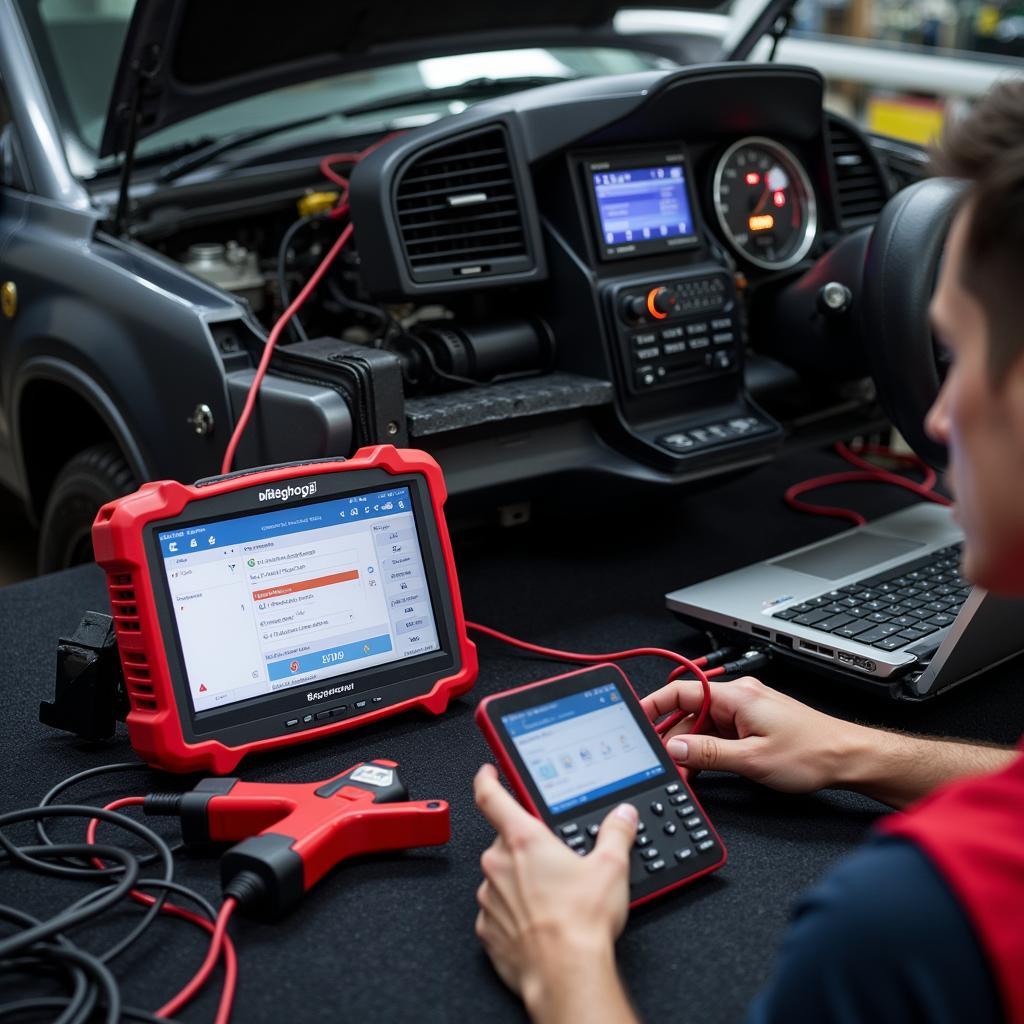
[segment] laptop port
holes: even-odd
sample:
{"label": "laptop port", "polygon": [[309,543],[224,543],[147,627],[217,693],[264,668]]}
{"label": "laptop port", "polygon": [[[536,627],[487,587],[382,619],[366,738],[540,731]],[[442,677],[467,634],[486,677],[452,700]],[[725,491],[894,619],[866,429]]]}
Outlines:
{"label": "laptop port", "polygon": [[793,644],[792,638],[776,632],[775,637],[775,643],[788,648],[792,648]]}
{"label": "laptop port", "polygon": [[823,646],[819,646],[818,653],[824,656],[828,657],[832,657],[833,653],[832,649]]}
{"label": "laptop port", "polygon": [[837,655],[838,660],[843,664],[854,664],[854,657],[850,654],[840,651]]}
{"label": "laptop port", "polygon": [[803,640],[799,640],[799,645],[800,649],[811,652],[817,652],[819,647],[815,644]]}
{"label": "laptop port", "polygon": [[751,627],[753,634],[766,639],[770,639],[771,634],[769,629],[755,625]]}

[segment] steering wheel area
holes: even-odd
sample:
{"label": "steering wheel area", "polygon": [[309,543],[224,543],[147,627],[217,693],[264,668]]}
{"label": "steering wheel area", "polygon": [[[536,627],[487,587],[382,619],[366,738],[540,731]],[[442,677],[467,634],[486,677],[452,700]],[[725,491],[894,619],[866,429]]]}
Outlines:
{"label": "steering wheel area", "polygon": [[932,178],[915,183],[896,194],[884,207],[868,243],[862,279],[861,328],[868,362],[877,387],[879,399],[889,418],[915,452],[938,470],[946,467],[947,449],[926,436],[923,422],[941,387],[944,370],[929,324],[928,307],[935,285],[946,237],[965,185],[952,179]]}

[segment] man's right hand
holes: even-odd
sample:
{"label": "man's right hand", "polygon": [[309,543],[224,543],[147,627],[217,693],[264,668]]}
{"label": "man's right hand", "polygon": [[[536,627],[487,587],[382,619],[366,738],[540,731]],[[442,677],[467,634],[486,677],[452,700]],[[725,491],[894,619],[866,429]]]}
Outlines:
{"label": "man's right hand", "polygon": [[[668,733],[667,750],[674,760],[687,768],[730,771],[781,791],[803,793],[839,784],[845,759],[862,728],[826,715],[766,686],[750,676],[732,682],[711,684],[712,700],[704,734],[689,735],[691,719],[684,719]],[[697,712],[702,700],[702,686],[695,680],[677,680],[643,699],[642,706],[652,720],[674,711]]]}
{"label": "man's right hand", "polygon": [[[802,793],[832,786],[856,790],[898,808],[908,805],[947,781],[1001,769],[1016,757],[1015,751],[952,740],[923,738],[861,726],[823,714],[747,676],[733,682],[714,682],[711,686],[711,704],[704,734],[690,735],[692,718],[686,718],[668,732],[667,751],[681,765],[689,769],[730,771],[783,792]],[[651,720],[679,710],[695,715],[702,703],[702,686],[695,680],[677,680],[641,700],[645,711]]]}

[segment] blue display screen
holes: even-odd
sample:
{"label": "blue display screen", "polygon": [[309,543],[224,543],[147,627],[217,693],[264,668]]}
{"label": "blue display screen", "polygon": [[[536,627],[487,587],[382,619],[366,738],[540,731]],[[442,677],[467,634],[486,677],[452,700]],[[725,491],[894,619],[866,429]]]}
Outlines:
{"label": "blue display screen", "polygon": [[[316,480],[298,485],[286,483],[261,489],[258,499],[278,503],[272,510],[182,526],[157,533],[194,710],[201,712],[295,687],[327,684],[331,696],[354,692],[366,684],[341,677],[441,649],[409,488],[402,486],[316,501]],[[290,507],[291,500],[307,502]]]}
{"label": "blue display screen", "polygon": [[695,228],[687,190],[685,168],[681,165],[662,166],[592,172],[593,187],[599,218],[602,241],[607,247],[695,237]]}
{"label": "blue display screen", "polygon": [[551,813],[555,814],[600,799],[620,790],[664,773],[665,769],[632,714],[615,684],[607,684],[587,691],[502,716],[502,723]]}

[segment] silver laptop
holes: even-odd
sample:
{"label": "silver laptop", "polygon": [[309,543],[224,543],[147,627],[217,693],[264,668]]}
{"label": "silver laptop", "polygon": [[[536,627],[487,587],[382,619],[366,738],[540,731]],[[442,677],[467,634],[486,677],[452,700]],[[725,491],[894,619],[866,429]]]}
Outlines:
{"label": "silver laptop", "polygon": [[668,608],[683,619],[758,638],[783,653],[857,681],[875,684],[896,698],[922,699],[961,682],[1024,651],[1024,601],[997,598],[965,582],[958,571],[963,536],[946,507],[923,502],[837,536],[665,595]]}

